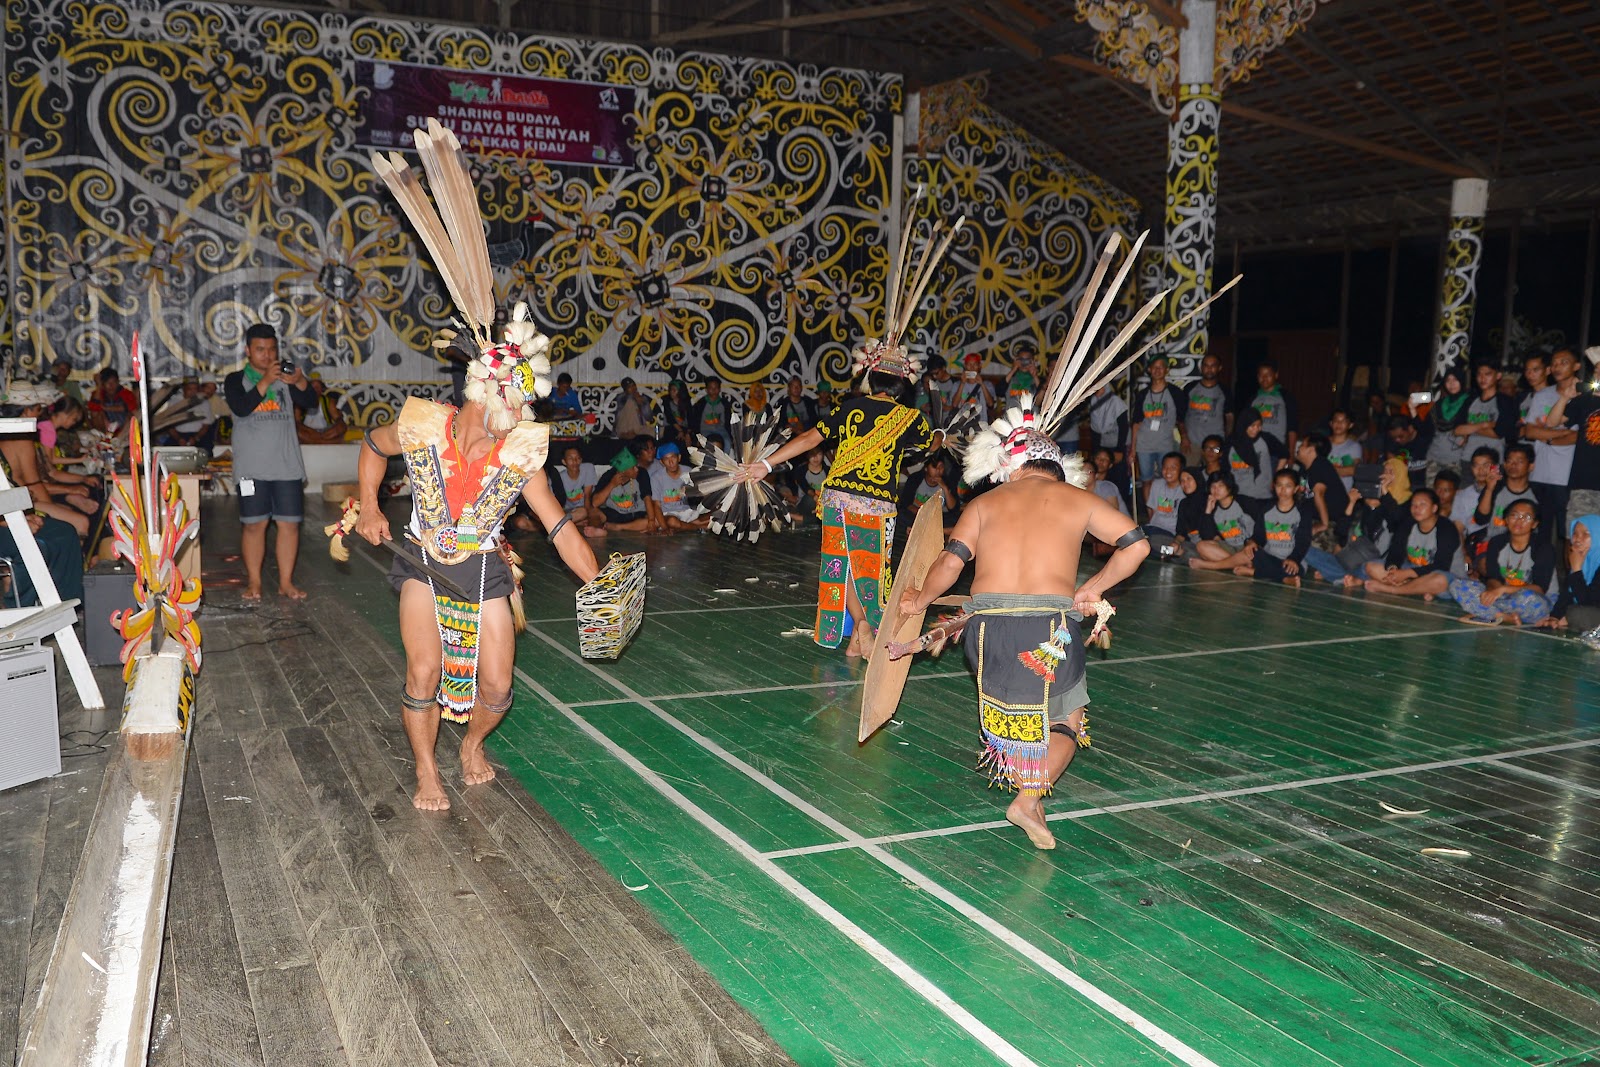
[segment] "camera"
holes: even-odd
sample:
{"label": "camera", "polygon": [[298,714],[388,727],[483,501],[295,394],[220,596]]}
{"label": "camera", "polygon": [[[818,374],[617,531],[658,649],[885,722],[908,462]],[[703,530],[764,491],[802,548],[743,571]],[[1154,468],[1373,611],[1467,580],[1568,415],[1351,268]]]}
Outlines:
{"label": "camera", "polygon": [[280,361],[279,368],[282,374],[286,375],[292,375],[296,372],[297,368],[294,361],[285,359]]}

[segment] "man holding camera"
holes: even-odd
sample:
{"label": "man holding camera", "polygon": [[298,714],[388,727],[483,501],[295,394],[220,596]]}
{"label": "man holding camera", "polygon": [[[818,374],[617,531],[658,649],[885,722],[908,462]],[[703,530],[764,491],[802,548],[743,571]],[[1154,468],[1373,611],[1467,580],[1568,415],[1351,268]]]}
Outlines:
{"label": "man holding camera", "polygon": [[246,601],[260,601],[268,519],[277,523],[276,553],[280,594],[296,600],[307,595],[292,584],[304,507],[303,484],[305,472],[293,409],[312,408],[316,402],[305,373],[291,360],[280,359],[275,329],[268,324],[257,324],[246,330],[246,366],[225,377],[224,394],[234,420],[232,441],[234,472],[239,495],[243,556],[247,572]]}

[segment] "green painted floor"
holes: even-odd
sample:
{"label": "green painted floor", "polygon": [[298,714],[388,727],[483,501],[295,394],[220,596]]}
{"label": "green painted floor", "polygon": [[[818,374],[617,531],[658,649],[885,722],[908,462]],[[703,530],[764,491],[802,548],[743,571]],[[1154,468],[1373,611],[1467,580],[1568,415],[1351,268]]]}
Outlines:
{"label": "green painted floor", "polygon": [[[1600,1063],[1600,687],[1596,654],[1550,635],[1460,626],[1446,606],[1386,603],[1327,589],[1295,591],[1153,564],[1116,596],[1115,647],[1090,665],[1095,737],[1050,800],[1060,847],[1040,854],[1001,819],[1006,799],[976,774],[973,687],[958,654],[916,664],[898,720],[863,746],[854,742],[860,668],[783,630],[811,625],[816,536],[800,532],[742,545],[703,536],[613,539],[612,550],[650,552],[649,618],[621,662],[592,664],[577,658],[570,582],[539,539],[527,544],[529,630],[518,646],[518,701],[491,748],[534,797],[657,917],[801,1064],[964,1064],[1475,1065]],[[365,616],[397,643],[394,600],[375,571],[356,562],[349,572]],[[1428,846],[1467,849],[1470,858],[1425,858]],[[1387,816],[1379,801],[1410,810],[1426,815]]]}

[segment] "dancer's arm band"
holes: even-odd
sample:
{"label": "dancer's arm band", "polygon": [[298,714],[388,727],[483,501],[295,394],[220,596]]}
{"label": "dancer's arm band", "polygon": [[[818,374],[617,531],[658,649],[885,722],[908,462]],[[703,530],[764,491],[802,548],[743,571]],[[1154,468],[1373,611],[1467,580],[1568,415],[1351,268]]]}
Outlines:
{"label": "dancer's arm band", "polygon": [[767,472],[769,475],[773,473],[773,468],[771,463],[767,459],[763,458],[758,461],[765,467]]}
{"label": "dancer's arm band", "polygon": [[973,553],[964,543],[957,540],[952,539],[946,544],[945,551],[955,556],[960,559],[965,563],[970,563],[973,558]]}
{"label": "dancer's arm band", "polygon": [[547,533],[547,541],[553,544],[557,536],[564,527],[568,526],[571,522],[571,516],[565,516]]}
{"label": "dancer's arm band", "polygon": [[1114,544],[1115,549],[1125,548],[1140,541],[1148,540],[1148,535],[1141,526],[1135,526],[1117,540]]}
{"label": "dancer's arm band", "polygon": [[373,439],[374,428],[368,428],[364,434],[364,440],[366,447],[370,449],[373,453],[385,459],[391,458],[391,454],[386,453],[377,447]]}

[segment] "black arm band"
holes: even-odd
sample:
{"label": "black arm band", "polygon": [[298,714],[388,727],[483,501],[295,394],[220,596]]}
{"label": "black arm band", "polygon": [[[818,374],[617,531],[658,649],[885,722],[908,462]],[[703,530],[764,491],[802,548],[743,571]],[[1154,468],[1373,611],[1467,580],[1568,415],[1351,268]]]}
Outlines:
{"label": "black arm band", "polygon": [[957,540],[951,539],[945,547],[945,551],[955,556],[960,559],[965,563],[970,563],[973,558],[973,553],[964,543]]}
{"label": "black arm band", "polygon": [[364,434],[364,444],[375,454],[386,460],[393,457],[389,454],[384,452],[377,447],[373,440],[373,436],[374,428],[368,428]]}
{"label": "black arm band", "polygon": [[564,527],[568,526],[571,522],[571,516],[565,516],[547,533],[547,541],[553,544],[557,536]]}
{"label": "black arm band", "polygon": [[1141,526],[1135,526],[1113,543],[1116,549],[1122,549],[1138,542],[1148,540],[1148,535]]}

